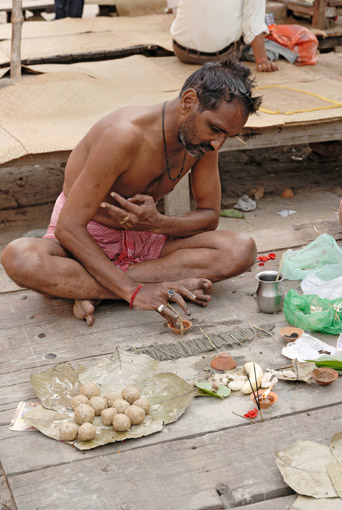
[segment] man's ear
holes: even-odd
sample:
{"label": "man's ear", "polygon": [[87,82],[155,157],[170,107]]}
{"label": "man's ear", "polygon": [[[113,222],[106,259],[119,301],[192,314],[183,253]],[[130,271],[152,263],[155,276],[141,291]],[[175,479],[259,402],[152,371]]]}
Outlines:
{"label": "man's ear", "polygon": [[191,110],[197,109],[199,102],[196,90],[191,88],[186,90],[185,90],[181,98],[181,103],[182,113],[190,113]]}

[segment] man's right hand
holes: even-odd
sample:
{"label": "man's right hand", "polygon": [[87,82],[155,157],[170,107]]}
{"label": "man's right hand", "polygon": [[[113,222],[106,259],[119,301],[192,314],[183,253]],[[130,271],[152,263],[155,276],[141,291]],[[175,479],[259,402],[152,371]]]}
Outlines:
{"label": "man's right hand", "polygon": [[[179,318],[179,314],[172,310],[173,305],[177,304],[187,316],[191,313],[185,300],[186,299],[192,302],[206,306],[211,299],[209,294],[205,294],[204,291],[209,290],[212,284],[210,280],[197,278],[190,279],[171,282],[164,282],[152,284],[145,284],[138,293],[134,300],[133,308],[141,310],[155,310],[169,322],[176,325]],[[188,288],[187,284],[192,287],[195,287],[197,291],[202,290],[196,294]],[[169,307],[169,301],[171,304],[172,308]]]}

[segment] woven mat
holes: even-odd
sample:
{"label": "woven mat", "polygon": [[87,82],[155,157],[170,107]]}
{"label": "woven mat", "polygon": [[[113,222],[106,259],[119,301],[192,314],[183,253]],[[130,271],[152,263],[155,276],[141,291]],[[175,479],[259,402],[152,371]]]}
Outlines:
{"label": "woven mat", "polygon": [[[169,31],[174,16],[168,14],[154,15],[147,16],[127,17],[104,17],[84,19],[64,19],[51,22],[31,22],[24,25],[23,36],[21,48],[21,60],[33,59],[37,60],[78,54],[121,50],[138,45],[155,45],[173,52],[171,37]],[[10,63],[11,42],[9,33],[5,33],[6,25],[2,36],[0,24],[0,39],[4,39],[0,43],[0,64]]]}
{"label": "woven mat", "polygon": [[[154,58],[147,58],[139,55],[111,61],[77,64],[66,66],[31,66],[37,72],[45,72],[46,74],[27,77],[17,84],[0,89],[1,114],[0,119],[0,164],[25,155],[57,151],[70,150],[74,147],[96,121],[113,109],[127,105],[146,105],[155,104],[175,98],[185,79],[197,67],[183,64],[174,57]],[[281,63],[281,70],[276,73],[261,73],[257,75],[259,87],[272,86],[259,91],[264,97],[263,108],[283,111],[305,109],[312,106],[324,108],[330,103],[309,94],[318,94],[329,99],[342,102],[342,82],[308,74],[303,70],[286,63]],[[261,128],[269,126],[281,126],[287,124],[304,123],[342,117],[342,108],[327,109],[289,115],[261,113],[250,117],[246,126]],[[286,88],[273,88],[275,84]],[[59,72],[66,68],[68,72]],[[295,92],[287,88],[296,88]]]}

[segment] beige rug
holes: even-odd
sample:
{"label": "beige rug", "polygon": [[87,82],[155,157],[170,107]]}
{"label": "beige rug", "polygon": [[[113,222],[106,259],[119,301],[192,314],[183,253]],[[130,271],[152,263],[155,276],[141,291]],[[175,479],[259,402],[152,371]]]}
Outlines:
{"label": "beige rug", "polygon": [[[176,97],[185,79],[196,67],[180,63],[175,57],[151,58],[136,55],[128,58],[110,61],[76,64],[65,66],[56,65],[32,66],[32,71],[45,73],[34,76],[27,76],[18,84],[0,89],[1,114],[0,119],[0,164],[25,155],[67,150],[71,150],[85,134],[95,122],[113,109],[127,105],[146,105],[159,103]],[[258,85],[264,97],[262,108],[276,113],[261,112],[257,115],[252,115],[248,121],[247,126],[258,128],[291,124],[304,124],[342,118],[342,108],[327,101],[334,101],[342,104],[342,82],[306,73],[304,69],[282,62],[280,71],[276,73],[257,73]],[[303,113],[288,113],[303,109]],[[255,72],[255,64],[249,65]],[[334,108],[326,109],[327,105]]]}

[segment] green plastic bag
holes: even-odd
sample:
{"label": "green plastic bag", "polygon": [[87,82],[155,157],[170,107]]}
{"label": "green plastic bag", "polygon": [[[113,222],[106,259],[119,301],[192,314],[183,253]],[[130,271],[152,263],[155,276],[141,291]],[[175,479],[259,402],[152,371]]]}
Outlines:
{"label": "green plastic bag", "polygon": [[340,334],[342,331],[342,298],[331,300],[323,299],[315,295],[300,295],[295,290],[291,289],[284,298],[284,314],[287,321],[295,327],[299,327],[307,331],[317,331],[330,334]]}
{"label": "green plastic bag", "polygon": [[283,266],[281,271],[285,278],[291,280],[302,280],[309,274],[315,274],[322,280],[326,281],[334,279],[342,275],[342,250],[337,244],[334,238],[327,234],[322,234],[305,247],[299,250],[289,250],[285,252]]}

